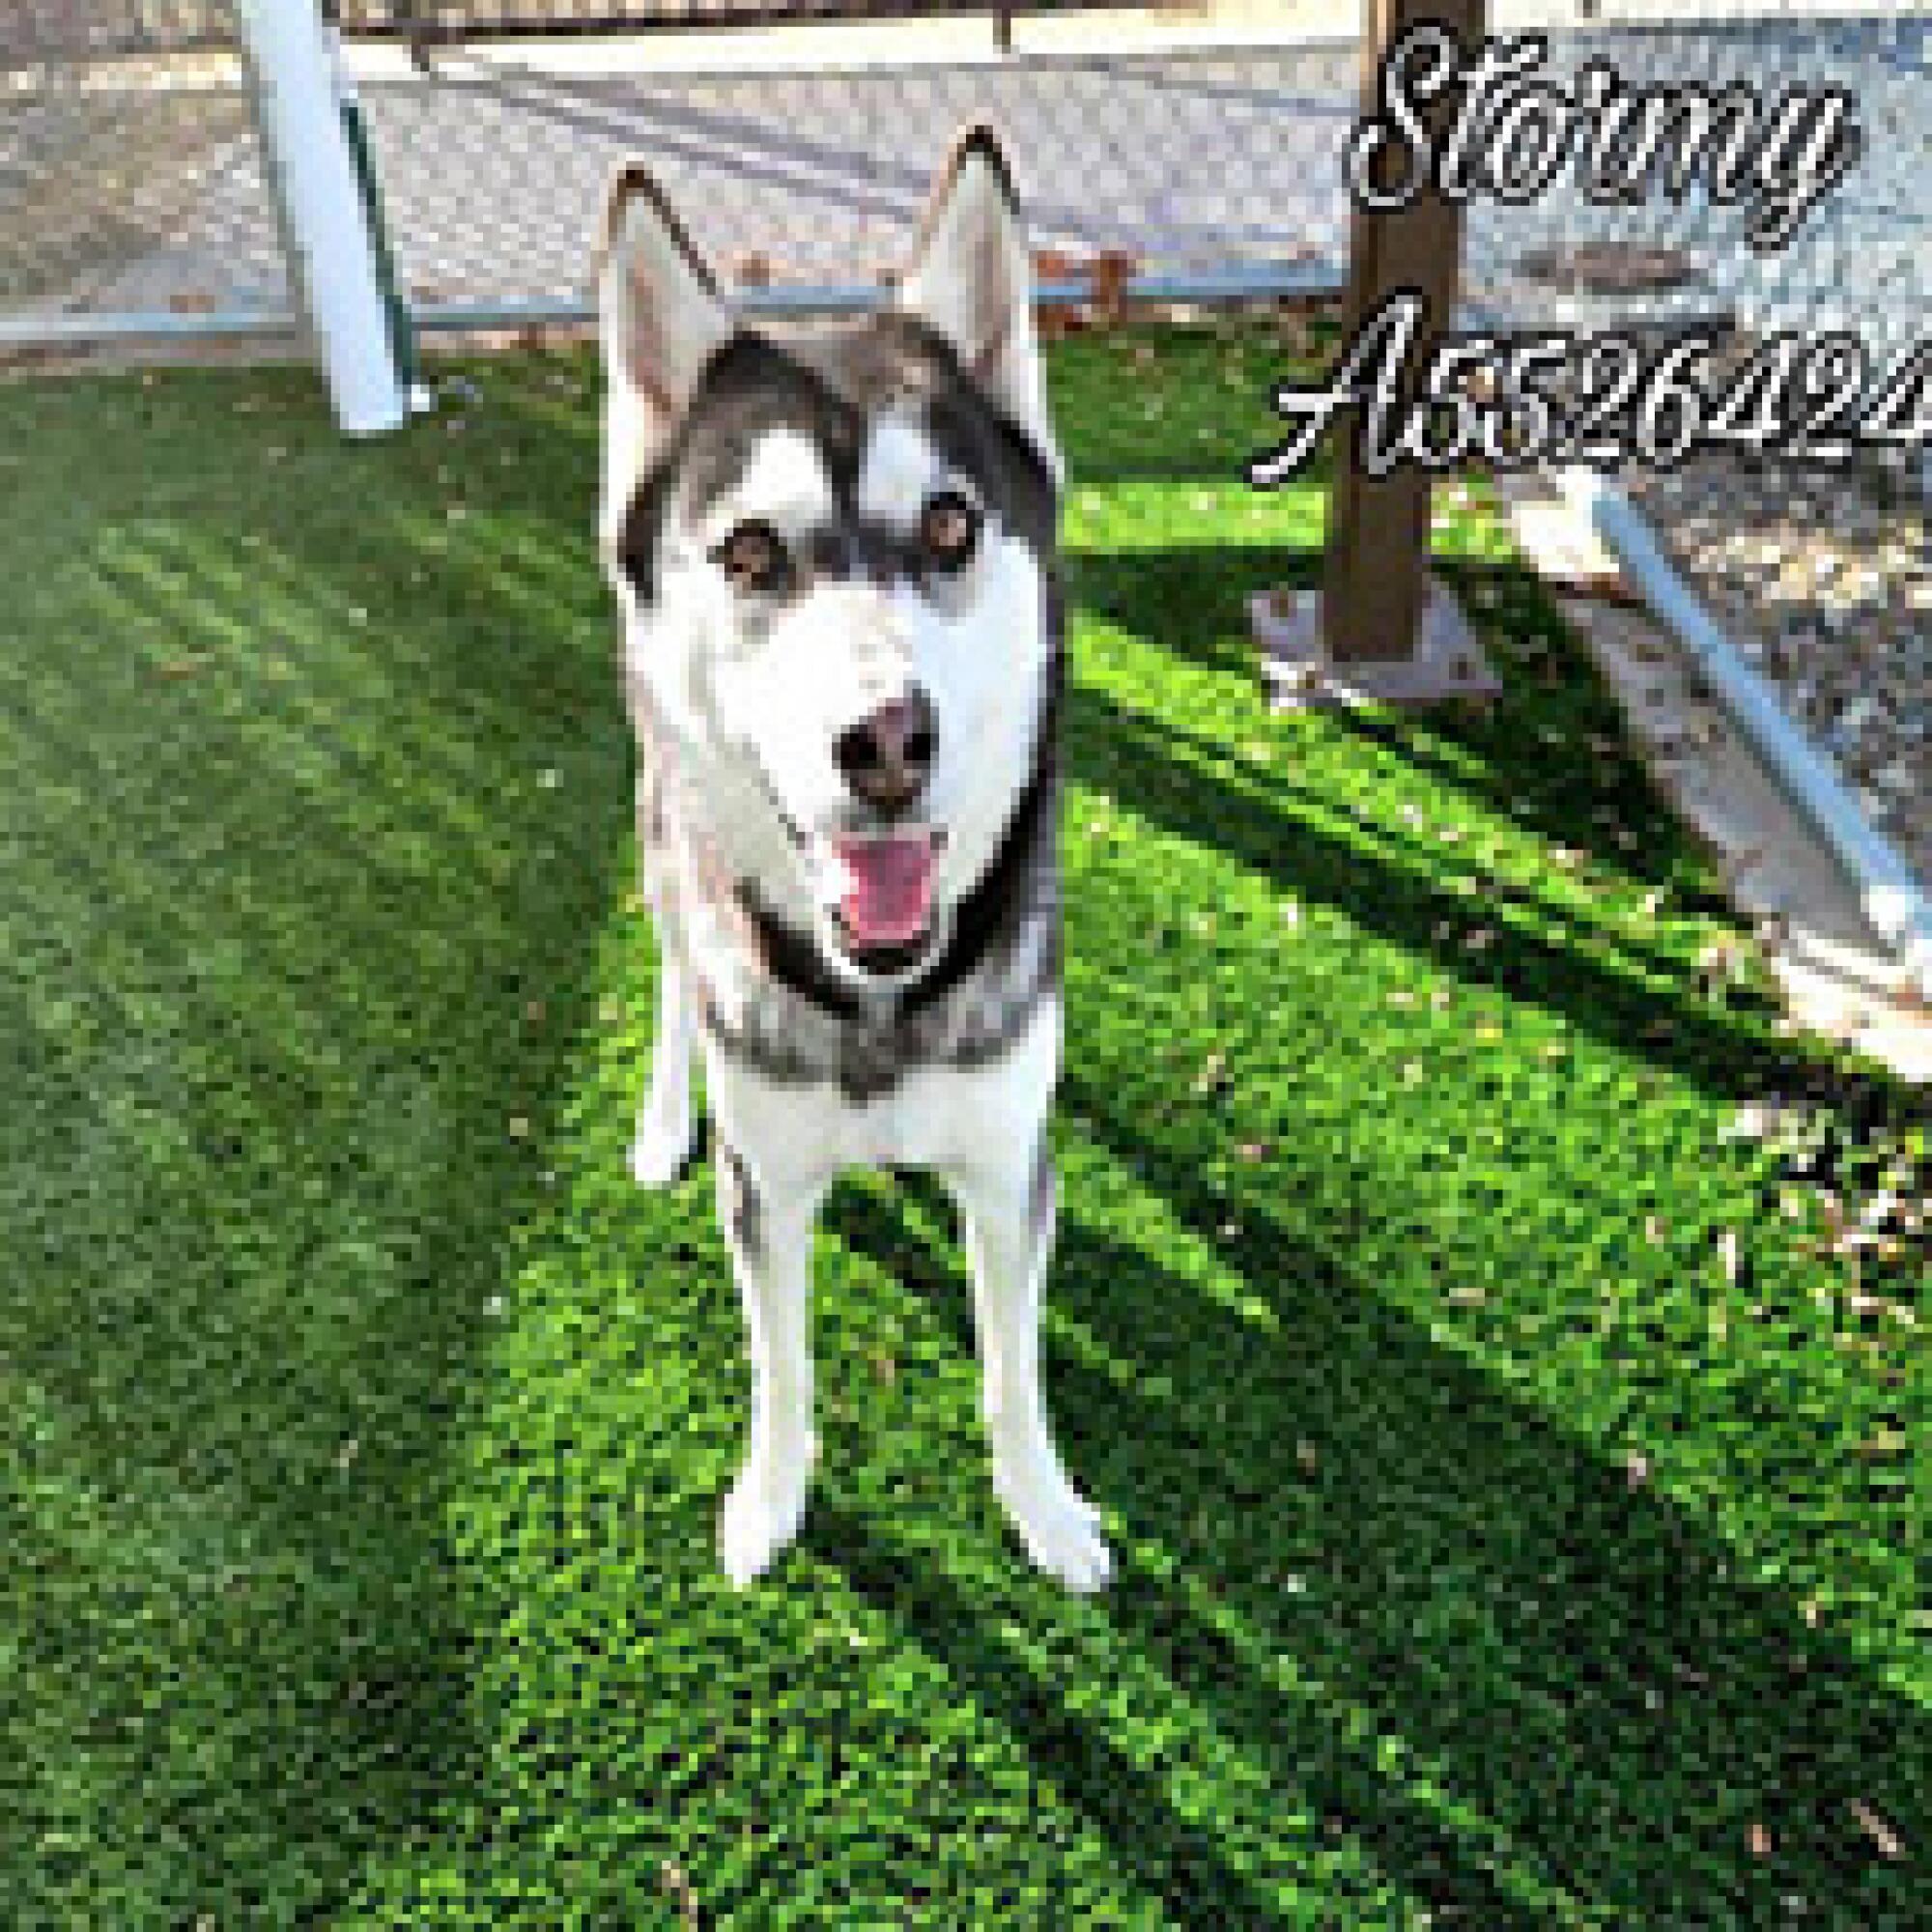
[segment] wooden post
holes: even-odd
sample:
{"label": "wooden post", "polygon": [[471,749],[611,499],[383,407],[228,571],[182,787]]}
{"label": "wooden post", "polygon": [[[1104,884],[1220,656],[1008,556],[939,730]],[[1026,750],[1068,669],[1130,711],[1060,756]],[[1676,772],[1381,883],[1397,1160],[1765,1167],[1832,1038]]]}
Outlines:
{"label": "wooden post", "polygon": [[[1497,689],[1475,640],[1446,589],[1429,577],[1431,477],[1407,464],[1383,478],[1369,477],[1353,462],[1353,434],[1338,440],[1321,589],[1312,596],[1264,595],[1250,608],[1254,625],[1279,702],[1424,701],[1492,694]],[[1426,190],[1402,209],[1380,213],[1351,202],[1350,268],[1342,320],[1348,342],[1391,295],[1406,289],[1420,292],[1425,308],[1409,368],[1419,374],[1453,317],[1460,276],[1463,226],[1461,207]],[[1417,24],[1432,20],[1450,30],[1473,53],[1485,31],[1487,0],[1366,0],[1360,110],[1364,117],[1380,115],[1381,68],[1390,49]],[[1461,95],[1455,91],[1424,116],[1438,138],[1453,121]],[[1398,179],[1413,158],[1398,152],[1384,180]]]}
{"label": "wooden post", "polygon": [[[1407,465],[1383,479],[1367,478],[1353,463],[1337,460],[1322,593],[1322,626],[1332,659],[1338,663],[1409,658],[1420,634],[1427,581],[1431,487],[1428,474]],[[1351,204],[1351,249],[1344,326],[1350,338],[1397,289],[1415,288],[1424,299],[1424,322],[1411,367],[1422,367],[1452,314],[1459,277],[1463,223],[1459,207],[1426,191],[1402,210],[1380,214]],[[1483,0],[1367,0],[1368,30],[1364,38],[1363,114],[1378,111],[1380,61],[1405,32],[1422,20],[1437,20],[1472,46],[1482,33]],[[1439,109],[1429,117],[1437,130],[1452,117]]]}

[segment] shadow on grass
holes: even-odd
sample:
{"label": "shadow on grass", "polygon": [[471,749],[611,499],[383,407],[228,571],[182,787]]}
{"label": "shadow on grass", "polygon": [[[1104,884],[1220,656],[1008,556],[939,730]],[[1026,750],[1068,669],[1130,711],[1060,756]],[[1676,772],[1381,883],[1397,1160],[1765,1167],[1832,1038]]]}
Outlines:
{"label": "shadow on grass", "polygon": [[[586,1009],[588,959],[628,857],[623,744],[606,650],[585,650],[561,612],[480,673],[474,613],[451,609],[401,518],[414,485],[396,465],[371,498],[271,519],[272,540],[242,554],[252,517],[174,524],[103,487],[99,524],[75,537],[87,580],[6,689],[13,847],[1,930],[14,952],[0,1007],[11,1099],[0,1144],[9,1292],[0,1335],[10,1404],[33,1416],[26,1470],[5,1508],[9,1661],[33,1701],[0,1695],[0,1743],[17,1852],[0,1852],[0,1888],[33,1923],[95,1916],[128,1924],[305,1912],[343,1895],[366,1861],[421,1828],[469,1754],[466,1613],[444,1518],[447,1451],[514,1230],[535,1200],[541,1148]],[[391,587],[380,633],[351,623],[349,575]],[[567,782],[538,781],[554,755]]]}
{"label": "shadow on grass", "polygon": [[[1174,753],[1172,730],[1154,718],[1123,709],[1098,694],[1084,691],[1068,722],[1075,776],[1119,795],[1137,815],[1186,838],[1210,844],[1286,893],[1329,904],[1354,923],[1425,958],[1467,984],[1489,985],[1563,1016],[1571,1024],[1632,1056],[1674,1069],[1718,1094],[1739,1093],[1773,1064],[1788,1071],[1807,1063],[1798,1047],[1767,1039],[1768,1009],[1751,1002],[1730,1009],[1679,997],[1666,1003],[1636,968],[1661,971],[1670,962],[1620,934],[1557,924],[1554,911],[1543,907],[1544,931],[1489,919],[1493,944],[1479,955],[1435,936],[1445,922],[1460,930],[1471,921],[1471,902],[1449,888],[1450,876],[1467,868],[1416,842],[1406,849],[1385,835],[1359,842],[1343,838]],[[1503,901],[1493,893],[1483,903],[1492,908]]]}
{"label": "shadow on grass", "polygon": [[[1320,899],[1467,982],[1492,984],[1548,1009],[1607,1042],[1725,1094],[1770,1070],[1802,1087],[1823,1063],[1818,1050],[1770,1036],[1776,1002],[1748,985],[1690,998],[1686,962],[1632,932],[1579,923],[1574,912],[1491,874],[1473,853],[1401,834],[1330,785],[1297,786],[1291,753],[1269,768],[1246,767],[1233,744],[1154,713],[1128,709],[1087,680],[1068,715],[1073,777],[1117,794],[1135,813],[1191,840],[1213,845],[1283,889]],[[1457,558],[1443,566],[1465,597],[1475,589],[1507,613],[1499,623],[1544,639],[1537,679],[1499,650],[1505,694],[1487,714],[1459,708],[1330,714],[1341,730],[1412,766],[1526,835],[1584,856],[1596,876],[1620,889],[1668,888],[1672,916],[1734,916],[1704,859],[1629,744],[1617,705],[1535,582],[1516,567]],[[1307,551],[1208,546],[1078,555],[1073,580],[1080,603],[1186,663],[1258,681],[1244,600],[1264,586],[1314,584],[1320,562]],[[1491,921],[1496,943],[1478,957],[1459,944],[1477,908],[1527,913],[1545,931]],[[1644,974],[1671,976],[1683,989],[1664,1011]],[[1476,873],[1481,898],[1459,895],[1451,880]],[[1318,819],[1350,821],[1356,837],[1335,837]],[[1870,1077],[1897,1098],[1897,1084],[1880,1070]],[[1551,727],[1562,733],[1553,748],[1539,733]]]}
{"label": "shadow on grass", "polygon": [[[1716,1525],[1650,1489],[1386,1302],[1348,1253],[1287,1220],[1267,1181],[1208,1174],[1184,1117],[1172,1122],[1120,1068],[1085,1065],[1076,1030],[1062,1098],[1073,1124],[1151,1193],[1274,1320],[1256,1323],[1068,1201],[1048,1301],[1104,1358],[1175,1392],[1150,1395],[1061,1350],[1047,1379],[1070,1465],[1140,1545],[1165,1552],[1177,1581],[1130,1561],[1107,1603],[1111,1634],[1137,1650],[1264,1776],[1283,1817],[1314,1813],[1445,1922],[1487,1928],[1560,1922],[1874,1925],[1909,1922],[1914,1865],[1881,1858],[1861,1821],[1923,1816],[1932,1719],[1840,1637],[1808,1626],[1794,1598],[1747,1577]],[[1120,703],[1084,682],[1067,718],[1072,775],[1169,833],[1214,847],[1286,893],[1330,903],[1369,930],[1459,974],[1548,1008],[1615,1047],[1726,1094],[1824,1064],[1800,1046],[1770,1040],[1755,1010],[1728,1013],[1648,984],[1618,961],[1671,964],[1615,932],[1506,927],[1480,961],[1438,945],[1435,925],[1469,916],[1446,876],[1468,866],[1355,815],[1360,842],[1321,824],[1350,810],[1264,770],[1237,777],[1232,747]],[[1172,1804],[1162,1769],[1132,1758],[1024,1655],[1004,1642],[968,1588],[911,1557],[855,1509],[814,1502],[814,1542],[1024,1739],[1041,1768],[1182,1923],[1281,1923],[1259,1874]],[[1148,634],[1147,597],[1191,615],[1163,645],[1216,664],[1238,574],[1262,561],[1191,552],[1089,561],[1127,623]],[[899,1277],[942,1315],[962,1353],[974,1352],[959,1255],[873,1195],[835,1196],[828,1230]],[[1438,773],[1489,804],[1510,795],[1523,753],[1499,726],[1470,744],[1493,776],[1444,761]],[[1625,816],[1659,849],[1678,838],[1641,788]],[[947,1220],[937,1190],[919,1181],[927,1227]],[[1292,1871],[1307,1853],[1284,1833],[1275,1862]],[[1546,828],[1576,838],[1552,795]],[[1068,1669],[1107,1657],[1075,1645]]]}
{"label": "shadow on grass", "polygon": [[[1632,748],[1617,705],[1537,580],[1522,566],[1463,557],[1438,557],[1435,567],[1456,591],[1506,685],[1502,699],[1487,713],[1454,705],[1415,711],[1388,708],[1324,714],[1364,744],[1379,747],[1538,837],[1589,853],[1609,869],[1639,884],[1684,884],[1669,857],[1685,840]],[[1248,637],[1246,598],[1266,588],[1313,589],[1320,582],[1321,556],[1309,549],[1206,545],[1076,555],[1071,578],[1079,603],[1184,660],[1259,682],[1256,651]],[[1560,753],[1531,734],[1560,726],[1568,743]],[[1620,840],[1609,828],[1632,818],[1634,837]],[[1526,646],[1534,668],[1519,661]]]}
{"label": "shadow on grass", "polygon": [[[1098,1833],[1140,1885],[1164,1900],[1179,1923],[1213,1928],[1276,1924],[1269,1893],[1228,1859],[1216,1830],[1179,1816],[1167,1798],[1162,1771],[1137,1762],[1065,1703],[1063,1687],[988,1627],[983,1605],[941,1570],[883,1541],[839,1503],[820,1494],[813,1500],[810,1540],[843,1570],[854,1590],[889,1614],[1019,1740],[1037,1770]],[[1371,1751],[1338,1738],[1315,1710],[1277,1705],[1262,1725],[1230,1726],[1224,1695],[1253,1702],[1246,1662],[1220,1634],[1197,1624],[1188,1631],[1185,1669],[1176,1669],[1173,1604],[1151,1609],[1143,1596],[1141,1614],[1114,1618],[1117,1633],[1147,1644],[1148,1656],[1216,1722],[1263,1760],[1284,1798],[1320,1802],[1329,1816],[1349,1816],[1381,1871],[1421,1897],[1463,1902],[1481,1913],[1482,1926],[1526,1932],[1542,1923],[1479,1865],[1452,1829],[1377,1782]],[[1116,1603],[1136,1601],[1133,1579],[1116,1581]],[[1203,1695],[1207,1683],[1223,1687],[1223,1698]],[[1160,1645],[1146,1641],[1158,1629]]]}
{"label": "shadow on grass", "polygon": [[[1279,1320],[1275,1340],[1069,1207],[1048,1300],[1109,1356],[1173,1387],[1172,1400],[1133,1394],[1062,1350],[1052,1351],[1048,1395],[1070,1465],[1102,1503],[1218,1609],[1217,1629],[1158,1575],[1128,1560],[1106,1601],[1111,1639],[1132,1645],[1269,1779],[1269,1804],[1351,1838],[1378,1870],[1459,1925],[1548,1924],[1551,1894],[1612,1923],[1903,1925],[1912,1867],[1882,1862],[1861,1831],[1858,1806],[1896,1823],[1923,1815],[1932,1721],[1840,1641],[1806,1627],[1791,1600],[1734,1574],[1731,1554],[1709,1524],[1646,1490],[1462,1359],[1250,1198],[1237,1244],[1220,1232],[1230,1206],[1097,1080],[1069,1088],[1068,1110],[1207,1241]],[[816,1502],[810,1539],[1023,1736],[1041,1767],[1186,1924],[1281,1923],[1251,1878],[1169,1804],[1158,1772],[1129,1761],[988,1629],[982,1607],[846,1511]],[[828,1225],[923,1293],[972,1352],[959,1255],[920,1236],[887,1203],[843,1195]],[[1297,1682],[1286,1695],[1264,1662],[1287,1659]],[[1289,1451],[1297,1436],[1316,1452],[1310,1472]],[[1292,1871],[1300,1857],[1284,1835],[1277,1862]]]}

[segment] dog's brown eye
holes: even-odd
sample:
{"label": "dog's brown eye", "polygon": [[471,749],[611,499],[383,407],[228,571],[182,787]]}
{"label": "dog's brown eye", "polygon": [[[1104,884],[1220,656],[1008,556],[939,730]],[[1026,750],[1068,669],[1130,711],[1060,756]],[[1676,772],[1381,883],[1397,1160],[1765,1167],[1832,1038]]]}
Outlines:
{"label": "dog's brown eye", "polygon": [[737,589],[769,593],[779,588],[786,577],[787,559],[782,544],[769,524],[749,521],[734,527],[711,555]]}
{"label": "dog's brown eye", "polygon": [[922,521],[922,542],[926,553],[934,563],[947,571],[961,568],[974,551],[980,526],[979,511],[963,497],[952,491],[934,496],[926,504]]}

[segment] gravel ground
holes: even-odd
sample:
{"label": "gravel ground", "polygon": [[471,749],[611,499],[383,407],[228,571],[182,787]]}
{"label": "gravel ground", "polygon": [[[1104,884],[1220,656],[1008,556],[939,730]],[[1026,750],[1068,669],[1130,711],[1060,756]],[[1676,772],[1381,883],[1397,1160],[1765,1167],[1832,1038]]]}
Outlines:
{"label": "gravel ground", "polygon": [[1827,753],[1857,791],[1873,825],[1889,838],[1922,880],[1932,880],[1932,535],[1918,481],[1867,464],[1843,469],[1751,463],[1714,455],[1668,473],[1633,469],[1620,479],[1684,575],[1746,658],[1776,689],[1789,714]]}

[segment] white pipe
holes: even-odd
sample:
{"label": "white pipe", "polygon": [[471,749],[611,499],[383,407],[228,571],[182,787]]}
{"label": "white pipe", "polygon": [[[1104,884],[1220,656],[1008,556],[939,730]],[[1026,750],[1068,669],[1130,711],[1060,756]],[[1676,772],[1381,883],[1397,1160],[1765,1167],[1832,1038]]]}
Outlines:
{"label": "white pipe", "polygon": [[299,262],[299,276],[338,425],[349,436],[365,436],[396,430],[409,412],[392,350],[387,311],[343,117],[333,53],[315,0],[239,0],[241,22],[262,99],[261,111],[271,163]]}
{"label": "white pipe", "polygon": [[[1344,281],[1338,268],[1320,263],[1260,266],[1251,269],[1134,274],[1122,286],[1121,298],[1127,303],[1331,298],[1341,295]],[[419,331],[488,329],[595,322],[595,304],[583,298],[543,297],[412,304],[410,317]],[[748,314],[780,316],[841,315],[889,306],[891,293],[876,282],[849,284],[778,284],[732,290],[732,307]],[[1092,283],[1078,278],[1035,281],[1032,292],[1036,303],[1085,303],[1094,299]]]}
{"label": "white pipe", "polygon": [[166,311],[79,312],[0,317],[0,348],[33,348],[44,346],[83,346],[96,342],[243,337],[282,334],[301,329],[301,318],[292,311],[242,308],[206,314]]}
{"label": "white pipe", "polygon": [[1865,918],[1896,954],[1919,995],[1932,999],[1932,905],[1900,854],[1869,824],[1843,781],[1786,716],[1769,684],[1748,666],[1669,563],[1640,514],[1607,477],[1585,465],[1556,469],[1553,479],[1573,509],[1585,518],[1623,563],[1658,617],[1679,637],[1726,712],[1745,733],[1781,789],[1827,839],[1858,887]]}
{"label": "white pipe", "polygon": [[[0,316],[0,348],[146,339],[246,337],[282,334],[302,327],[299,315],[279,309],[240,308],[205,314],[146,311]],[[1122,287],[1122,298],[1129,303],[1339,296],[1343,285],[1339,269],[1317,263],[1278,265],[1252,270],[1136,275]],[[465,302],[414,303],[409,314],[419,332],[463,331],[593,323],[595,304],[579,298],[554,296]],[[885,305],[890,296],[876,282],[858,284],[784,284],[736,291],[733,304],[748,313],[780,317],[851,314]],[[1086,302],[1093,297],[1090,283],[1076,278],[1035,282],[1033,294],[1038,302]]]}

